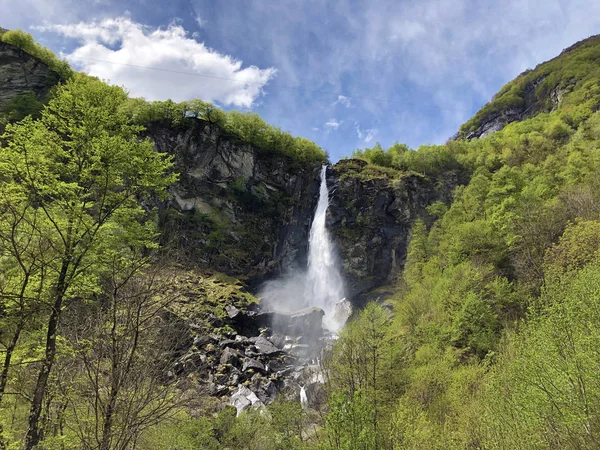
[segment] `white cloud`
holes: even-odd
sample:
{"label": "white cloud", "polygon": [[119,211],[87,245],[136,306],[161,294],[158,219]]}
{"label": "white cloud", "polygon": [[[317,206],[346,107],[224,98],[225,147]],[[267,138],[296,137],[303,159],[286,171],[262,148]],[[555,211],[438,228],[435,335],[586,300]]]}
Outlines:
{"label": "white cloud", "polygon": [[202,18],[199,14],[195,13],[194,12],[193,17],[199,27],[203,27],[206,25],[207,21]]}
{"label": "white cloud", "polygon": [[351,98],[343,95],[338,95],[338,99],[333,103],[332,102],[332,106],[334,106],[338,104],[340,104],[348,108],[352,106]]}
{"label": "white cloud", "polygon": [[339,121],[333,118],[324,124],[324,127],[330,130],[337,130],[343,122],[344,121]]}
{"label": "white cloud", "polygon": [[355,130],[357,134],[358,138],[366,144],[370,143],[376,135],[378,131],[378,130],[373,128],[364,130],[361,129],[358,123],[355,123]]}
{"label": "white cloud", "polygon": [[63,55],[69,62],[92,75],[126,87],[134,97],[140,96],[150,100],[156,100],[169,98],[178,101],[194,98],[241,107],[250,107],[257,98],[263,94],[263,88],[276,73],[274,68],[261,69],[255,66],[243,67],[242,61],[220,53],[189,37],[183,27],[174,23],[165,28],[151,28],[135,22],[126,17],[64,25],[48,25],[36,28],[41,31],[53,31],[79,41],[79,46],[69,53]]}
{"label": "white cloud", "polygon": [[366,131],[366,135],[363,140],[366,143],[370,143],[375,136],[377,132],[377,130],[373,129],[367,129]]}

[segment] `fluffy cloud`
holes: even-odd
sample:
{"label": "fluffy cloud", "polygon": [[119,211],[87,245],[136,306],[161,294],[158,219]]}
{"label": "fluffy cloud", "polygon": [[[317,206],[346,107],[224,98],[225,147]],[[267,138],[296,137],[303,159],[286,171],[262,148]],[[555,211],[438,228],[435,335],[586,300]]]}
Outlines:
{"label": "fluffy cloud", "polygon": [[324,124],[324,127],[330,130],[337,130],[343,122],[344,121],[339,121],[334,118],[333,118]]}
{"label": "fluffy cloud", "polygon": [[78,45],[73,51],[63,55],[70,63],[92,75],[126,87],[134,97],[140,96],[150,100],[156,100],[170,98],[176,101],[194,98],[241,107],[250,107],[263,92],[263,88],[276,73],[274,68],[261,69],[255,66],[243,67],[242,61],[220,53],[189,37],[183,27],[173,24],[165,28],[149,28],[124,17],[114,19],[105,19],[99,22],[85,22],[63,25],[48,25],[36,28],[41,31],[52,31],[78,41]]}

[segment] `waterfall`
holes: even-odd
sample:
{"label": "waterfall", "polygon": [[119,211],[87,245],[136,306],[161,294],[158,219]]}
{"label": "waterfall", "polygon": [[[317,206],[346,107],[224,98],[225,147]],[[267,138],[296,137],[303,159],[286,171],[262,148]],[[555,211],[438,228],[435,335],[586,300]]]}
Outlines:
{"label": "waterfall", "polygon": [[343,324],[336,316],[336,305],[345,297],[344,282],[339,270],[338,263],[333,244],[326,227],[326,215],[329,204],[329,195],[326,177],[327,166],[324,165],[321,170],[321,179],[318,203],[311,227],[309,239],[308,268],[306,278],[305,297],[308,304],[322,308],[325,312],[324,321],[327,328],[332,331],[338,331]]}
{"label": "waterfall", "polygon": [[308,405],[308,400],[306,392],[304,386],[301,386],[300,391],[300,401],[303,408],[306,408]]}
{"label": "waterfall", "polygon": [[336,256],[335,249],[326,227],[326,216],[329,203],[329,194],[326,177],[327,166],[322,166],[320,174],[320,185],[318,202],[309,233],[308,263],[305,268],[296,268],[289,271],[284,277],[266,282],[261,288],[258,295],[262,298],[265,305],[278,311],[291,312],[307,307],[314,306],[321,308],[325,313],[323,324],[330,331],[336,333],[341,329],[350,315],[351,309],[349,302],[345,300],[345,292],[344,281],[339,269],[339,262]]}

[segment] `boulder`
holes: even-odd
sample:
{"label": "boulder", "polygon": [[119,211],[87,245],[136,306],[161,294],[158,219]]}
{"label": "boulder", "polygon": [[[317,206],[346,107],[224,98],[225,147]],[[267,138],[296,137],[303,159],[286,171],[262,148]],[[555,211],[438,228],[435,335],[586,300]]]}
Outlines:
{"label": "boulder", "polygon": [[322,319],[324,315],[324,311],[322,309],[315,307],[311,307],[295,312],[290,315],[288,333],[296,336],[303,335],[314,337],[318,337],[322,335]]}
{"label": "boulder", "polygon": [[[322,319],[325,313],[322,309],[315,307],[311,307],[290,313],[285,313],[272,311],[259,314],[261,317],[261,321],[270,321],[265,323],[265,327],[267,323],[273,328],[274,332],[272,336],[281,335],[289,335],[296,336],[305,335],[313,337],[318,337],[322,335]],[[279,341],[282,338],[275,338]]]}
{"label": "boulder", "polygon": [[238,351],[229,347],[226,347],[221,355],[220,362],[221,365],[229,364],[235,367],[240,367],[241,358],[244,356]]}
{"label": "boulder", "polygon": [[283,350],[287,352],[291,355],[298,358],[305,358],[309,357],[313,353],[313,349],[310,345],[304,344],[286,344]]}
{"label": "boulder", "polygon": [[271,343],[268,339],[263,336],[259,336],[254,345],[259,353],[265,355],[273,356],[281,353],[281,350]]}
{"label": "boulder", "polygon": [[248,344],[242,341],[229,339],[225,339],[220,341],[219,342],[219,347],[222,349],[228,347],[240,350],[244,350],[244,348]]}
{"label": "boulder", "polygon": [[264,365],[258,361],[254,359],[250,358],[245,358],[243,364],[242,369],[243,373],[251,369],[255,371],[258,371],[262,373],[266,373],[266,370]]}
{"label": "boulder", "polygon": [[286,343],[286,339],[285,335],[278,333],[272,334],[268,339],[274,346],[280,349],[282,349]]}
{"label": "boulder", "polygon": [[237,417],[245,410],[252,406],[257,407],[263,406],[263,403],[254,392],[249,389],[245,386],[239,385],[237,390],[230,398],[229,403],[235,407],[237,411]]}
{"label": "boulder", "polygon": [[204,336],[198,336],[194,337],[193,341],[193,345],[197,347],[198,348],[200,348],[209,343],[215,343],[216,341],[214,337],[206,335],[202,335]]}

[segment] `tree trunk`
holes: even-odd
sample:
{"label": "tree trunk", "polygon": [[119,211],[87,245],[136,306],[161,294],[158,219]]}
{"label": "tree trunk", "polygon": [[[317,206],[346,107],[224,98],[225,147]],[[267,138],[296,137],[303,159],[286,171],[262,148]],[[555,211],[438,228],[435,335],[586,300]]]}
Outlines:
{"label": "tree trunk", "polygon": [[63,261],[57,285],[55,302],[52,309],[48,324],[44,361],[39,373],[35,389],[29,416],[29,427],[25,439],[25,450],[33,450],[38,444],[42,437],[39,425],[43,404],[44,397],[46,393],[49,376],[55,360],[56,352],[56,340],[61,313],[63,300],[66,289],[66,283],[67,271],[69,267],[69,261]]}
{"label": "tree trunk", "polygon": [[24,322],[20,321],[10,343],[7,348],[3,366],[0,375],[0,406],[2,403],[3,397],[8,379],[8,375],[10,367],[12,356],[15,349],[17,345],[21,332],[23,328],[23,323]]}

